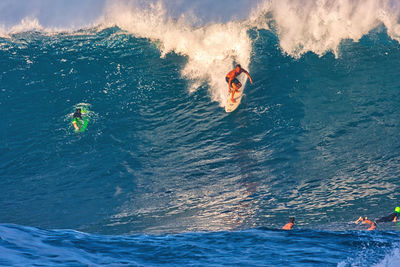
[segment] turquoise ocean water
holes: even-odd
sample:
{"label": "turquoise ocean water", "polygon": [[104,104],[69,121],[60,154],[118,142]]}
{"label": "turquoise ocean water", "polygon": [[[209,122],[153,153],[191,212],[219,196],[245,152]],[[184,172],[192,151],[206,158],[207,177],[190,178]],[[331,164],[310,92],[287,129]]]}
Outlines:
{"label": "turquoise ocean water", "polygon": [[[273,1],[237,2],[246,11],[236,16],[216,16],[219,5],[207,14],[213,3],[183,1],[181,6],[161,2],[150,5],[139,1],[108,2],[99,12],[100,16],[87,15],[89,23],[73,26],[63,13],[52,10],[53,17],[45,19],[46,6],[31,15],[24,8],[21,20],[13,21],[9,12],[18,12],[18,5],[0,9],[6,15],[0,30],[0,107],[2,126],[0,132],[0,266],[360,266],[398,266],[400,262],[400,225],[393,223],[379,223],[376,231],[365,231],[367,226],[352,223],[361,215],[374,219],[391,213],[400,203],[400,93],[399,69],[400,55],[400,7],[396,1],[349,1]],[[243,103],[230,115],[223,110],[228,91],[224,76],[238,62],[253,76],[254,84],[245,83]],[[90,109],[90,122],[85,132],[75,134],[70,117],[78,105]],[[296,216],[295,230],[288,232],[280,230],[290,216]],[[64,10],[69,17],[78,7]]]}

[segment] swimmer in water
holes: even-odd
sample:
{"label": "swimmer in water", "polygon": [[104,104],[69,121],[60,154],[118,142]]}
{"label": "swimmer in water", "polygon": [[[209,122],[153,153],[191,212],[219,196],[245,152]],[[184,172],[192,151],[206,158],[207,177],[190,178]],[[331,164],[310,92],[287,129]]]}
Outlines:
{"label": "swimmer in water", "polygon": [[376,219],[377,224],[379,222],[396,222],[400,221],[400,207],[396,207],[393,213],[392,213],[377,220]]}
{"label": "swimmer in water", "polygon": [[360,222],[363,223],[370,224],[372,228],[372,225],[374,222],[376,227],[376,223],[391,222],[400,222],[400,207],[396,207],[393,213],[390,214],[381,218],[380,218],[373,222],[366,217],[365,218],[361,217],[357,218],[359,219],[354,222],[356,223]]}
{"label": "swimmer in water", "polygon": [[282,230],[291,230],[293,227],[295,223],[295,218],[293,217],[289,217],[289,222],[282,227]]}
{"label": "swimmer in water", "polygon": [[362,218],[364,217],[359,217],[358,220],[355,221],[355,223],[361,222],[363,224],[367,224],[371,226],[366,230],[375,230],[376,228],[376,221],[372,221],[367,218],[368,217]]}

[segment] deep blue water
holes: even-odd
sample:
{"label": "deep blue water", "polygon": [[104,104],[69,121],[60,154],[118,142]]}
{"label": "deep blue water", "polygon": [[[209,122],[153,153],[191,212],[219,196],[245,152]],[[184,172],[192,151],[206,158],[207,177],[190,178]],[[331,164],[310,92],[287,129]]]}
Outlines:
{"label": "deep blue water", "polygon": [[103,236],[83,233],[70,230],[42,230],[35,228],[12,225],[1,225],[0,232],[2,237],[0,251],[3,256],[0,260],[0,264],[22,266],[28,265],[39,266],[150,266],[304,266],[397,266],[399,259],[400,249],[398,245],[399,236],[398,232],[381,232],[368,233],[364,231],[346,231],[338,232],[307,230],[298,230],[291,232],[283,232],[279,230],[263,229],[256,229],[241,231],[227,231],[165,235]]}
{"label": "deep blue water", "polygon": [[[375,219],[388,214],[399,204],[400,142],[400,85],[399,80],[400,45],[381,24],[358,40],[342,40],[337,51],[328,50],[320,56],[310,50],[298,56],[283,51],[277,31],[249,26],[246,31],[251,47],[248,68],[255,84],[246,83],[242,103],[234,113],[225,113],[222,100],[218,100],[219,92],[226,90],[215,84],[213,73],[220,71],[205,64],[187,76],[186,67],[203,52],[179,47],[167,49],[172,40],[142,36],[118,26],[97,27],[70,32],[21,31],[0,38],[0,112],[2,116],[0,141],[0,265],[5,266],[183,266],[398,266],[400,262],[400,226],[394,223],[379,224],[376,231],[364,231],[368,226],[353,223],[360,215]],[[71,123],[71,114],[80,104],[89,107],[90,124],[84,133],[75,133]],[[295,229],[290,232],[280,230],[291,215],[296,217]],[[238,61],[247,50],[243,48],[230,56]],[[191,41],[192,46],[202,42],[182,35],[180,40]],[[234,59],[227,68],[233,67]]]}

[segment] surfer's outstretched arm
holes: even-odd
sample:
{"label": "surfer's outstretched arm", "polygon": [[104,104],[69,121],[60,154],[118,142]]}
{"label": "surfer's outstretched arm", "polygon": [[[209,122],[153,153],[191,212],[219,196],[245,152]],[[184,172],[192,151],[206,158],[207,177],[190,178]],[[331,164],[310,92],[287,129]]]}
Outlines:
{"label": "surfer's outstretched arm", "polygon": [[247,71],[243,69],[242,70],[248,77],[251,83],[253,84],[253,82],[252,78],[248,72],[249,71]]}

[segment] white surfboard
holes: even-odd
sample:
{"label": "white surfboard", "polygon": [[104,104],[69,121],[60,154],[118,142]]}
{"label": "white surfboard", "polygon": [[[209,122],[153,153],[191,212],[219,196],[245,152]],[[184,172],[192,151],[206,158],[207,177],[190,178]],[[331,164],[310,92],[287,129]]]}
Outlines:
{"label": "white surfboard", "polygon": [[231,99],[231,94],[228,94],[225,106],[225,111],[228,113],[232,112],[239,106],[243,95],[243,91],[241,90],[245,87],[242,86],[239,91],[235,93],[234,98],[236,102],[232,102]]}

